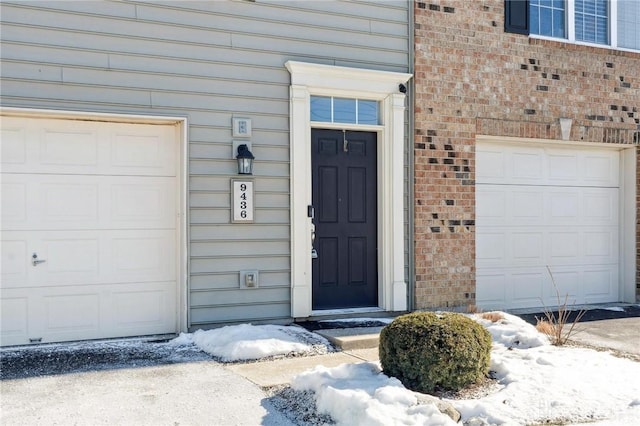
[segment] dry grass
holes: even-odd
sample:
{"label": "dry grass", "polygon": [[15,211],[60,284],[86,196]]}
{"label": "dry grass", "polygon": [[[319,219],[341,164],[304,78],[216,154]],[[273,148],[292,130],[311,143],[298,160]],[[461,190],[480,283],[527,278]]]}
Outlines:
{"label": "dry grass", "polygon": [[552,310],[545,306],[544,313],[544,318],[536,318],[537,322],[536,329],[550,337],[552,345],[561,346],[567,343],[572,334],[576,331],[575,327],[587,311],[583,309],[579,311],[573,321],[568,321],[572,311],[568,308],[567,304],[568,294],[566,294],[562,302],[559,291],[552,273],[547,265],[547,269],[550,275],[555,290],[558,303],[558,310],[557,314]]}
{"label": "dry grass", "polygon": [[541,319],[537,318],[536,330],[540,332],[549,336],[554,336],[556,333],[556,329],[554,325],[545,319]]}
{"label": "dry grass", "polygon": [[491,321],[493,323],[497,322],[503,319],[504,319],[504,315],[500,312],[487,312],[481,314],[481,318],[487,320]]}
{"label": "dry grass", "polygon": [[466,313],[473,314],[480,313],[481,311],[481,310],[478,306],[474,304],[469,304],[471,305],[467,305],[466,309]]}

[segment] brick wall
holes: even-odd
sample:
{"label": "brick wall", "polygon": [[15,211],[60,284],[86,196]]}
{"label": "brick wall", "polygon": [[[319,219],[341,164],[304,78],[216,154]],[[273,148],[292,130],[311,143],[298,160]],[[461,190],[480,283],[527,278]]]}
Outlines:
{"label": "brick wall", "polygon": [[571,139],[590,142],[640,144],[640,54],[536,39],[504,32],[503,0],[433,0],[415,3],[415,219],[415,309],[472,305],[475,297],[475,138],[477,134],[561,140],[558,117],[573,118]]}

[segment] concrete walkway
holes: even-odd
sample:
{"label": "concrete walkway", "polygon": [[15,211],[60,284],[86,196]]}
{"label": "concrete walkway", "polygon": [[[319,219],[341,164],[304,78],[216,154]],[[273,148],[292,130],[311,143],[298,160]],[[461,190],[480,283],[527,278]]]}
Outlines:
{"label": "concrete walkway", "polygon": [[1,405],[0,424],[5,425],[164,425],[247,425],[286,426],[294,425],[271,405],[260,388],[217,363],[211,362],[191,362],[181,364],[68,374],[1,381]]}
{"label": "concrete walkway", "polygon": [[378,361],[378,348],[368,348],[364,349],[357,349],[317,356],[310,357],[290,358],[281,359],[267,362],[260,362],[230,365],[225,368],[244,377],[253,383],[261,387],[270,387],[280,385],[289,384],[292,378],[301,373],[320,365],[326,367],[330,368],[347,363],[357,363],[365,361]]}
{"label": "concrete walkway", "polygon": [[595,347],[609,349],[635,355],[640,357],[640,318],[635,317],[633,318],[625,318],[583,322],[576,325],[576,332],[570,339],[576,342]]}

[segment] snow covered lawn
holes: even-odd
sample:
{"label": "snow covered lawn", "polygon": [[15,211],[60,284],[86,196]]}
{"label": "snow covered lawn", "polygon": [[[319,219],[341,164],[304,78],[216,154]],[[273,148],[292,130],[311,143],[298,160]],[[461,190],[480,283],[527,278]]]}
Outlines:
{"label": "snow covered lawn", "polygon": [[[551,346],[546,337],[536,331],[534,327],[517,317],[503,313],[501,321],[493,322],[472,316],[490,331],[494,341],[491,357],[491,371],[498,384],[487,395],[475,399],[449,400],[462,415],[462,422],[471,425],[524,425],[550,422],[575,423],[596,421],[597,425],[625,425],[636,424],[640,418],[640,363],[585,348]],[[341,425],[438,425],[457,424],[438,410],[434,404],[419,404],[415,393],[404,388],[400,382],[381,373],[379,364],[362,362],[331,368],[319,366],[295,377],[291,386],[295,391],[314,391],[317,411],[328,415]],[[303,353],[313,347],[306,332],[290,331],[300,327],[259,326],[243,325],[180,336],[185,344],[191,339],[201,349],[227,361],[252,359],[295,351]]]}

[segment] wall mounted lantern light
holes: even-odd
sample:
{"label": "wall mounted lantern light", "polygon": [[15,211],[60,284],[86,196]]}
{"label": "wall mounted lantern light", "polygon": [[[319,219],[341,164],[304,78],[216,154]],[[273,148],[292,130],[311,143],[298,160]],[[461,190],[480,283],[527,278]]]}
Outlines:
{"label": "wall mounted lantern light", "polygon": [[244,174],[251,175],[252,171],[254,156],[246,144],[238,145],[236,158],[238,163],[238,174]]}

